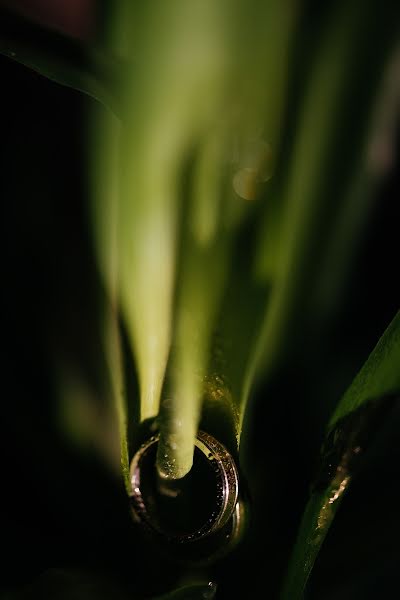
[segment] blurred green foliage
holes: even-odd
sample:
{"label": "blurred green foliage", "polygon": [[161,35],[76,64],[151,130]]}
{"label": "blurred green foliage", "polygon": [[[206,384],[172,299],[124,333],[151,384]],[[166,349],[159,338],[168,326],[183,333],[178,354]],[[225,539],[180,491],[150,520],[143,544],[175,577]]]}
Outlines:
{"label": "blurred green foliage", "polygon": [[[174,2],[146,5],[124,2],[110,4],[102,39],[91,45],[65,39],[5,14],[2,20],[1,52],[57,82],[85,92],[113,111],[52,87],[3,62],[10,82],[4,118],[15,110],[5,161],[7,216],[15,234],[5,239],[13,293],[9,309],[17,321],[9,355],[26,367],[34,353],[43,371],[31,384],[48,399],[37,412],[28,406],[23,382],[16,396],[25,436],[43,410],[43,446],[37,444],[35,471],[54,492],[40,491],[55,512],[49,523],[58,524],[58,513],[83,514],[80,533],[94,552],[93,563],[125,572],[122,585],[129,587],[130,551],[135,558],[139,595],[158,594],[180,582],[185,569],[145,548],[129,523],[128,505],[113,475],[103,473],[96,457],[100,453],[113,468],[121,461],[127,488],[128,447],[135,448],[140,420],[157,415],[163,389],[174,401],[173,419],[182,423],[171,435],[171,414],[161,409],[160,426],[165,433],[158,466],[175,476],[190,469],[192,446],[199,419],[235,452],[241,437],[241,459],[253,498],[254,522],[241,551],[215,568],[222,598],[247,589],[249,578],[256,589],[265,591],[264,568],[268,565],[270,594],[277,595],[311,476],[311,467],[328,415],[398,307],[392,281],[396,257],[385,232],[391,219],[386,212],[378,244],[388,244],[380,260],[373,241],[361,243],[378,211],[373,200],[385,194],[382,182],[394,157],[396,102],[398,7],[393,3],[331,2],[322,8],[314,2]],[[391,350],[385,336],[370,359],[339,405],[330,425],[368,400],[398,389],[398,340]],[[306,561],[308,574],[329,524],[326,520],[311,562],[304,559],[304,547],[297,549],[292,569],[302,571],[287,597],[303,593]],[[341,488],[330,480],[320,498],[312,497],[300,535],[308,537],[322,504]],[[38,93],[37,106],[24,120],[14,100],[27,89]],[[80,451],[75,456],[57,425],[69,423]],[[90,515],[92,500],[104,494],[118,515],[111,518],[103,498]],[[50,111],[56,108],[63,115],[52,138]],[[62,465],[80,474],[59,482]],[[82,150],[82,138],[90,130],[90,158]],[[377,262],[373,278],[359,266],[371,267],[371,255]],[[103,541],[97,528],[110,518]],[[260,542],[266,546],[265,558],[254,552]],[[155,568],[161,580],[145,582]],[[38,528],[21,520],[20,531]],[[51,145],[58,145],[59,163],[52,154]],[[77,496],[66,486],[82,485]],[[88,563],[76,548],[76,562]],[[23,350],[27,330],[32,345]],[[70,172],[71,159],[81,166]],[[281,523],[269,522],[274,513]]]}

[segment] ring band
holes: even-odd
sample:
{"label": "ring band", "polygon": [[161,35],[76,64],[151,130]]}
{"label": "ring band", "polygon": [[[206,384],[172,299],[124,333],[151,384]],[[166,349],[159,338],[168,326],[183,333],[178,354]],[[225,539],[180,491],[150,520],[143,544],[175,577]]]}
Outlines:
{"label": "ring band", "polygon": [[235,462],[225,446],[208,433],[200,431],[195,441],[195,451],[198,455],[197,462],[207,474],[208,480],[212,482],[212,489],[215,496],[212,500],[212,508],[204,522],[199,524],[191,531],[172,531],[164,526],[158,518],[156,505],[160,492],[156,490],[155,485],[146,486],[146,477],[156,478],[155,458],[159,435],[153,436],[141,446],[132,459],[130,471],[131,479],[131,499],[133,513],[135,520],[145,525],[148,530],[165,540],[178,544],[199,541],[222,529],[232,518],[236,519],[239,491],[239,478]]}

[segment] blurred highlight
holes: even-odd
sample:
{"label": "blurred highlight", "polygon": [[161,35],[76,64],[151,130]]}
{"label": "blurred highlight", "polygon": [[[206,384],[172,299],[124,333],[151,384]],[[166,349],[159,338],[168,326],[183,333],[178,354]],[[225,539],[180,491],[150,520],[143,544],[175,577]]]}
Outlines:
{"label": "blurred highlight", "polygon": [[[300,316],[312,313],[317,320],[330,310],[340,292],[348,266],[344,258],[362,231],[368,199],[373,197],[377,177],[386,173],[392,160],[388,132],[393,128],[398,67],[392,67],[384,84],[377,64],[370,70],[371,85],[367,87],[361,72],[354,94],[350,84],[355,64],[354,43],[367,65],[370,51],[369,40],[381,23],[375,19],[376,6],[368,7],[360,24],[360,2],[340,3],[331,7],[308,61],[294,105],[289,93],[295,63],[294,48],[302,13],[298,1],[174,0],[168,3],[157,1],[150,6],[127,2],[116,3],[105,40],[109,52],[125,60],[121,121],[100,110],[93,124],[93,208],[99,263],[115,314],[121,309],[135,357],[140,389],[140,419],[156,417],[160,431],[158,471],[165,478],[183,478],[192,466],[194,442],[207,392],[207,380],[222,379],[239,443],[246,406],[257,377],[268,377],[284,354]],[[344,118],[352,138],[352,152],[336,153],[344,138],[339,125]],[[126,439],[125,398],[117,400],[122,437]],[[387,62],[393,47],[390,36],[380,51],[382,61]],[[349,109],[358,102],[365,107],[356,121]],[[370,135],[373,114],[379,124]],[[297,118],[287,119],[290,107]],[[342,175],[333,182],[333,171]]]}

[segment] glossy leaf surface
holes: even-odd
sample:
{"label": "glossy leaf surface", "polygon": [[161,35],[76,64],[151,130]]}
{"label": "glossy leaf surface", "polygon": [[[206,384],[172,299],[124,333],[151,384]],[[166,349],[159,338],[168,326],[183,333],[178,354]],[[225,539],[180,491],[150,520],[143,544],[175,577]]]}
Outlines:
{"label": "glossy leaf surface", "polygon": [[303,597],[303,593],[317,556],[344,495],[356,471],[359,457],[372,440],[382,421],[400,395],[400,313],[397,313],[366,362],[341,400],[330,422],[321,453],[321,466],[301,522],[297,539],[292,556],[282,597],[286,600],[293,600]]}

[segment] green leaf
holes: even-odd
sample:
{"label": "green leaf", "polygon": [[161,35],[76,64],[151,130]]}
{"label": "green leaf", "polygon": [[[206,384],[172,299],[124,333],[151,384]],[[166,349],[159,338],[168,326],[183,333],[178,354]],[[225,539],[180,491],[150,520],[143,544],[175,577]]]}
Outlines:
{"label": "green leaf", "polygon": [[321,455],[321,468],[302,519],[297,539],[291,559],[282,596],[286,600],[295,600],[303,597],[303,593],[317,556],[342,499],[352,479],[359,457],[375,431],[379,428],[380,422],[392,405],[395,397],[400,394],[400,312],[398,312],[362,368],[340,401],[329,424]]}
{"label": "green leaf", "polygon": [[58,32],[46,29],[8,11],[1,9],[0,14],[0,54],[5,56],[37,72],[47,78],[60,84],[77,90],[97,100],[116,114],[119,112],[116,91],[119,87],[119,79],[123,69],[119,63],[105,55],[101,51],[88,46],[78,40],[65,36]]}
{"label": "green leaf", "polygon": [[330,429],[334,427],[338,420],[353,412],[369,400],[397,393],[400,391],[400,312],[398,312],[364,365],[338,405],[329,423]]}

